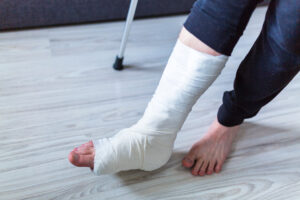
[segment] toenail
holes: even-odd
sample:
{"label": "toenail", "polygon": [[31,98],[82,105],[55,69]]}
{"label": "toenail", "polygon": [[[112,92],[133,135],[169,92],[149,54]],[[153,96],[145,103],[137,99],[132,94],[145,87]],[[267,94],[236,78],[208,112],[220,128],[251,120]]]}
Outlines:
{"label": "toenail", "polygon": [[74,160],[77,161],[79,157],[78,156],[77,154],[72,155],[74,156]]}
{"label": "toenail", "polygon": [[204,176],[205,174],[202,170],[199,174],[200,176]]}

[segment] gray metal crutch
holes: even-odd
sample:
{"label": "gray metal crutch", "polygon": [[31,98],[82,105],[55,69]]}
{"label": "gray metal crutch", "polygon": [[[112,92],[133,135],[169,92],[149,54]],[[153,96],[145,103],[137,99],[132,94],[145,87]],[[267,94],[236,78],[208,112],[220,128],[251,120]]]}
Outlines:
{"label": "gray metal crutch", "polygon": [[134,17],[138,1],[139,0],[131,0],[130,6],[129,9],[126,20],[125,29],[122,38],[120,49],[115,61],[114,65],[113,63],[113,68],[116,70],[121,70],[124,68],[123,64],[124,54],[128,38],[131,27]]}

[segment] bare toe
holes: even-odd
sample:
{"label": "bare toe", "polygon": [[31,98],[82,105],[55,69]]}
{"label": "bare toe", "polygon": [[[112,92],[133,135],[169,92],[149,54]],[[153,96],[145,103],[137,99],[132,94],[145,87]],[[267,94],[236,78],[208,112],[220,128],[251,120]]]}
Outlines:
{"label": "bare toe", "polygon": [[77,148],[76,148],[73,150],[74,152],[79,154],[82,155],[86,155],[93,154],[94,152],[94,147],[85,146],[81,146]]}
{"label": "bare toe", "polygon": [[203,164],[200,169],[199,171],[199,175],[202,176],[204,176],[206,172],[206,170],[208,166],[208,164],[209,164],[207,160],[206,159],[203,163]]}
{"label": "bare toe", "polygon": [[219,161],[218,161],[215,167],[215,172],[218,173],[222,170],[222,168],[223,162]]}
{"label": "bare toe", "polygon": [[94,147],[93,142],[91,141],[88,142],[83,144],[84,146],[89,147]]}
{"label": "bare toe", "polygon": [[201,166],[203,162],[203,160],[202,159],[198,159],[196,162],[196,163],[191,172],[193,175],[197,176],[199,172]]}
{"label": "bare toe", "polygon": [[82,155],[77,153],[73,151],[71,152],[70,153],[68,157],[69,161],[74,165],[78,167],[88,167],[93,168],[93,165],[94,155],[91,154],[87,155]]}
{"label": "bare toe", "polygon": [[206,174],[209,175],[213,174],[215,165],[217,163],[215,161],[211,161],[210,160],[209,165],[207,169]]}
{"label": "bare toe", "polygon": [[195,161],[195,159],[191,156],[187,155],[187,156],[183,158],[182,163],[183,166],[189,168],[190,168],[194,165]]}

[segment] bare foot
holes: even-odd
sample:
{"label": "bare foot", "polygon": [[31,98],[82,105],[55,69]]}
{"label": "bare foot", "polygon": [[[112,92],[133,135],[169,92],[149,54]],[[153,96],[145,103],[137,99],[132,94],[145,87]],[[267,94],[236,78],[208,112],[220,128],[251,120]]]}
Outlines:
{"label": "bare foot", "polygon": [[210,127],[208,131],[203,137],[203,138],[194,144],[189,152],[182,161],[182,166],[192,169],[191,173],[194,175],[198,175],[202,176],[206,174],[209,175],[215,172],[218,173],[220,172],[223,164],[231,150],[231,147],[239,128],[239,126],[230,127],[226,127],[222,125],[216,119]]}
{"label": "bare foot", "polygon": [[78,167],[90,167],[92,170],[94,166],[94,157],[95,153],[94,146],[92,141],[90,141],[86,143],[81,145],[80,147],[74,148],[74,150],[70,152],[68,158],[70,162],[74,165]]}

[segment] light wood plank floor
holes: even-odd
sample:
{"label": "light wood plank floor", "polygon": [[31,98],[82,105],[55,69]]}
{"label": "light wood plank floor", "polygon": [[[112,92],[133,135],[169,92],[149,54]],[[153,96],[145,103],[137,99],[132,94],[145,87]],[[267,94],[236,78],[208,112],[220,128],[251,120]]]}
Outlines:
{"label": "light wood plank floor", "polygon": [[258,34],[264,18],[266,8],[257,8],[244,35],[241,39],[221,76],[198,102],[178,136],[172,158],[163,168],[152,172],[132,171],[96,177],[87,169],[77,168],[68,163],[67,156],[72,148],[93,138],[112,136],[122,128],[130,126],[140,118],[156,86],[186,15],[134,21],[125,61],[131,67],[121,72],[111,70],[111,66],[118,48],[124,23],[120,22],[71,26],[0,33],[0,200],[18,200],[22,199],[39,200],[55,199],[60,200],[74,199],[79,200],[118,199],[196,199],[201,200],[234,199],[293,200],[300,199],[300,109],[299,105],[300,93],[300,76],[296,77],[290,85],[271,103],[264,108],[258,116],[244,123],[237,142],[234,146],[234,152],[227,161],[221,174],[202,177],[195,177],[182,167],[180,161],[191,145],[203,135],[209,125],[215,117],[217,109],[220,104],[223,91],[231,89],[235,73],[239,63],[247,53]]}

